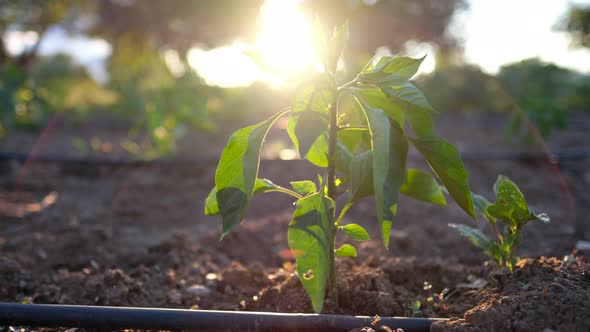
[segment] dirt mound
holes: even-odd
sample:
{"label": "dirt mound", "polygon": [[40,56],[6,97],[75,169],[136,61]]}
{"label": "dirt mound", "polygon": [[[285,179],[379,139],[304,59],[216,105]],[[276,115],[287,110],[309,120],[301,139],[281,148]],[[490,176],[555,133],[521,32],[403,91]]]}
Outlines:
{"label": "dirt mound", "polygon": [[530,259],[521,260],[512,274],[505,270],[501,270],[490,274],[489,285],[478,294],[479,303],[465,313],[464,320],[454,320],[444,323],[436,323],[432,330],[437,331],[590,331],[590,265],[583,262],[583,258],[574,259],[568,256],[563,260],[552,258]]}

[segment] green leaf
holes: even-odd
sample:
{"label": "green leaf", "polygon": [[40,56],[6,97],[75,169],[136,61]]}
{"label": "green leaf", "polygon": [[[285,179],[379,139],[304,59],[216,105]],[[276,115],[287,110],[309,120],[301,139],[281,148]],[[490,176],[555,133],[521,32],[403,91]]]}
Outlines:
{"label": "green leaf", "polygon": [[335,254],[338,256],[343,257],[355,257],[357,256],[357,252],[355,247],[349,244],[343,244],[342,246],[335,250]]}
{"label": "green leaf", "polygon": [[506,253],[510,252],[510,249],[519,245],[522,239],[522,236],[520,231],[515,231],[517,232],[506,232],[503,243],[506,247]]}
{"label": "green leaf", "polygon": [[344,48],[348,41],[349,37],[348,21],[343,24],[334,28],[333,31],[332,37],[328,43],[328,46],[322,44],[320,49],[326,50],[322,60],[327,71],[331,72],[335,72],[337,68],[338,61]]}
{"label": "green leaf", "polygon": [[[256,179],[254,190],[254,194],[257,194],[271,192],[280,192],[289,193],[289,190],[275,184],[271,181],[267,179]],[[220,213],[217,201],[217,190],[215,186],[210,192],[206,200],[205,205],[205,211],[204,211],[206,215],[216,215]]]}
{"label": "green leaf", "polygon": [[336,155],[335,153],[336,165],[336,169],[341,172],[343,173],[347,173],[349,169],[350,165],[351,162],[353,158],[353,154],[340,142],[337,142]]}
{"label": "green leaf", "polygon": [[257,178],[255,184],[254,190],[254,194],[261,193],[276,191],[283,189],[285,189],[275,184],[271,181],[267,179],[261,179]]}
{"label": "green leaf", "polygon": [[488,207],[490,213],[500,219],[505,219],[517,221],[525,219],[530,216],[527,203],[522,193],[516,184],[506,177],[501,174],[494,185],[494,189],[496,196],[496,202]]}
{"label": "green leaf", "polygon": [[[378,73],[359,75],[359,79],[363,82],[371,84],[367,85],[356,85],[345,88],[352,93],[364,103],[368,104],[372,108],[379,108],[384,110],[390,117],[398,122],[402,128],[404,119],[406,117],[417,137],[434,136],[434,129],[432,117],[432,113],[436,113],[422,92],[411,83],[406,80],[415,73],[423,59],[397,58],[399,61],[385,61]],[[388,69],[399,74],[392,75],[387,73]]]}
{"label": "green leaf", "polygon": [[314,81],[308,81],[310,82],[305,82],[298,86],[295,92],[292,103],[291,108],[292,112],[295,114],[303,112],[309,109],[309,105],[313,96],[315,92],[316,88]]}
{"label": "green leaf", "polygon": [[[361,71],[358,76],[361,78],[370,77],[370,74],[374,74],[379,73],[382,69],[393,57],[391,56],[381,56],[375,55],[365,66]],[[379,60],[376,59],[379,58]]]}
{"label": "green leaf", "polygon": [[304,157],[313,164],[319,167],[324,167],[324,168],[328,166],[328,160],[327,156],[328,152],[328,145],[329,145],[327,132],[325,132],[319,136],[311,147],[308,152]]}
{"label": "green leaf", "polygon": [[458,205],[471,216],[475,219],[474,207],[468,180],[468,176],[459,152],[454,146],[437,136],[431,136],[422,138],[410,139],[413,144],[419,151],[442,182]]}
{"label": "green leaf", "polygon": [[383,110],[387,115],[398,123],[400,127],[403,127],[404,121],[404,113],[400,107],[394,103],[392,103],[384,93],[378,87],[370,85],[364,85],[347,89],[347,90],[352,92],[355,97],[359,100],[361,105],[366,108],[377,109]]}
{"label": "green leaf", "polygon": [[288,242],[291,250],[296,259],[298,275],[303,286],[310,298],[314,309],[316,313],[321,312],[324,302],[324,297],[331,263],[330,259],[331,255],[330,251],[332,238],[333,221],[331,217],[335,202],[319,193],[317,193],[298,200],[293,217],[288,229]]}
{"label": "green leaf", "polygon": [[344,233],[347,237],[355,241],[365,241],[370,240],[370,237],[367,231],[361,226],[357,224],[346,224],[348,225],[340,226],[340,228]]}
{"label": "green leaf", "polygon": [[373,109],[366,107],[359,102],[363,108],[368,121],[371,133],[373,156],[372,166],[373,176],[374,193],[376,204],[379,227],[385,247],[388,248],[389,244],[390,231],[392,222],[396,209],[399,190],[405,179],[405,166],[407,157],[408,145],[405,137],[403,131],[395,121],[389,119],[389,118],[382,109]]}
{"label": "green leaf", "polygon": [[291,116],[289,119],[287,131],[295,147],[299,152],[302,157],[306,157],[310,149],[314,143],[322,134],[326,132],[328,128],[328,121],[322,117],[318,113],[311,111],[305,111],[296,116]]}
{"label": "green leaf", "polygon": [[350,152],[355,152],[355,154],[357,150],[365,150],[370,148],[370,132],[368,128],[341,129],[338,133],[338,142],[345,146]]}
{"label": "green leaf", "polygon": [[359,78],[366,79],[377,82],[385,81],[408,80],[415,75],[425,57],[417,59],[399,56],[382,56],[374,66],[375,58],[372,59],[367,66],[363,69],[359,75]]}
{"label": "green leaf", "polygon": [[222,238],[226,236],[231,229],[240,223],[247,211],[250,201],[253,196],[258,170],[260,148],[269,129],[278,118],[290,111],[281,112],[276,114],[267,120],[252,126],[240,129],[231,136],[228,143],[222,153],[215,175],[216,193],[219,210],[223,220],[222,227]]}
{"label": "green leaf", "polygon": [[488,208],[491,204],[486,198],[480,195],[473,193],[471,195],[475,206],[480,212],[491,224],[495,224],[496,222],[496,218],[488,212]]}
{"label": "green leaf", "polygon": [[304,181],[296,181],[290,182],[291,185],[294,190],[299,193],[303,195],[307,195],[318,191],[317,190],[315,183],[312,181],[306,180],[302,180]]}
{"label": "green leaf", "polygon": [[548,222],[549,217],[545,214],[535,215],[534,213],[530,212],[526,201],[523,194],[515,183],[505,176],[500,175],[497,180],[494,186],[494,190],[496,194],[496,202],[490,205],[487,210],[490,215],[501,220],[515,230],[520,228],[529,221],[534,220],[540,220],[546,222]]}
{"label": "green leaf", "polygon": [[406,180],[400,188],[400,192],[403,194],[418,200],[440,205],[446,205],[446,200],[440,186],[436,180],[431,174],[415,169],[408,169],[406,173]]}
{"label": "green leaf", "polygon": [[210,192],[206,198],[204,211],[205,215],[211,216],[219,214],[219,207],[218,207],[216,195],[217,191],[215,186]]}
{"label": "green leaf", "polygon": [[329,118],[330,106],[334,98],[333,88],[332,90],[330,83],[325,76],[316,76],[313,80],[304,83],[298,87],[292,105],[292,113],[289,120],[288,127],[288,132],[290,137],[301,156],[305,157],[318,137],[327,130]]}
{"label": "green leaf", "polygon": [[386,64],[383,69],[384,73],[394,74],[398,76],[403,80],[409,80],[415,75],[426,56],[418,59],[407,57],[396,57],[391,61]]}
{"label": "green leaf", "polygon": [[374,59],[369,63],[358,76],[357,81],[363,83],[374,84],[378,86],[382,91],[393,103],[406,112],[407,115],[412,112],[435,112],[423,93],[410,82],[408,81],[416,72],[424,58],[419,59],[415,59],[404,57],[384,57],[375,65],[373,65]]}
{"label": "green leaf", "polygon": [[428,112],[419,111],[409,111],[405,112],[406,118],[415,135],[418,137],[426,137],[435,136],[432,114]]}
{"label": "green leaf", "polygon": [[424,95],[415,85],[410,82],[387,82],[387,83],[378,84],[384,94],[395,104],[406,112],[406,114],[413,112],[422,112],[437,113],[430,104]]}
{"label": "green leaf", "polygon": [[465,225],[455,224],[449,224],[450,227],[455,229],[459,234],[465,237],[471,241],[474,245],[484,250],[485,253],[495,261],[498,266],[502,266],[510,254],[510,249],[508,246],[497,243],[489,239],[487,236],[477,229]]}
{"label": "green leaf", "polygon": [[350,179],[349,194],[349,202],[355,202],[374,193],[373,176],[372,166],[373,164],[373,154],[371,150],[353,156],[350,162],[347,174]]}
{"label": "green leaf", "polygon": [[493,243],[488,237],[479,230],[465,225],[457,224],[449,224],[449,228],[450,227],[454,229],[461,235],[468,239],[476,246],[487,251]]}

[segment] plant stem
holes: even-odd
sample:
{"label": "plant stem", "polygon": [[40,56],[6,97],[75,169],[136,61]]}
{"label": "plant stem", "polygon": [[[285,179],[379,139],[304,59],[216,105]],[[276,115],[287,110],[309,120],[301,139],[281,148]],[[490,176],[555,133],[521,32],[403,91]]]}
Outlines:
{"label": "plant stem", "polygon": [[303,196],[291,190],[284,188],[276,188],[278,189],[273,189],[266,191],[269,192],[279,192],[287,194],[297,199],[299,199],[303,198]]}
{"label": "plant stem", "polygon": [[340,127],[339,130],[369,130],[369,127],[367,126],[343,126],[345,127]]}
{"label": "plant stem", "polygon": [[335,224],[335,228],[338,229],[344,216],[348,210],[352,205],[352,202],[349,201],[343,208],[340,213],[338,218],[336,220]]}
{"label": "plant stem", "polygon": [[[337,97],[335,97],[330,110],[329,138],[328,155],[328,175],[327,179],[328,189],[328,197],[335,201],[337,196],[336,183],[336,158],[335,158],[337,142],[337,137],[339,129],[337,121],[338,117],[338,110]],[[328,297],[338,306],[338,300],[336,279],[335,256],[335,238],[337,227],[333,224],[332,239],[330,246],[330,270],[328,288]],[[332,221],[335,217],[335,208],[332,215]]]}
{"label": "plant stem", "polygon": [[339,130],[337,122],[338,113],[337,106],[337,100],[335,100],[331,107],[330,112],[329,138],[328,155],[328,176],[327,180],[328,188],[328,197],[334,200],[336,199],[336,187],[335,183],[336,179],[336,162],[335,157],[337,141],[337,135]]}

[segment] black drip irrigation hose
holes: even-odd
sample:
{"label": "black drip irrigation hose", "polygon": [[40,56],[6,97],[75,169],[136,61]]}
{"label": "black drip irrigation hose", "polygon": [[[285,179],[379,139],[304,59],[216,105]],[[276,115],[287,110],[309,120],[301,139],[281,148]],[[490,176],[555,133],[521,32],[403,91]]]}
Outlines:
{"label": "black drip irrigation hose", "polygon": [[[374,319],[366,316],[357,316],[252,312],[169,309],[125,307],[107,307],[93,306],[0,303],[0,326],[71,327],[107,329],[150,329],[173,330],[208,331],[273,331],[344,332],[355,328],[370,327]],[[375,328],[384,325],[393,329],[402,328],[406,332],[414,332],[429,331],[431,323],[445,319],[381,317]]]}
{"label": "black drip irrigation hose", "polygon": [[[15,152],[6,152],[0,151],[0,160],[8,161],[13,160],[23,162],[27,161],[36,162],[65,163],[74,164],[100,166],[100,165],[109,166],[192,166],[210,163],[217,163],[218,157],[185,158],[153,159],[154,160],[135,159],[123,157],[98,157],[72,156],[53,154],[30,154]],[[567,148],[553,151],[549,154],[529,151],[470,151],[461,153],[463,159],[476,161],[481,160],[506,160],[529,161],[548,161],[552,162],[567,161],[577,161],[590,159],[590,148]],[[415,158],[419,156],[411,153],[408,157]],[[276,159],[277,162],[283,160]]]}

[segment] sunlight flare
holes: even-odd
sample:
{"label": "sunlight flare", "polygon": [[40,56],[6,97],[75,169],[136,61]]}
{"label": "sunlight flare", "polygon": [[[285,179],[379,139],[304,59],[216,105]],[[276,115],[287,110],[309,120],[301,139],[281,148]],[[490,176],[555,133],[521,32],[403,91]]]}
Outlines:
{"label": "sunlight flare", "polygon": [[261,55],[266,63],[273,71],[286,74],[292,74],[306,68],[314,65],[317,61],[317,57],[313,45],[313,37],[311,25],[307,21],[300,9],[299,10],[300,0],[267,0],[261,9],[260,17],[261,21],[261,29],[259,37],[255,47],[256,51]]}
{"label": "sunlight flare", "polygon": [[280,87],[287,81],[295,79],[303,73],[317,69],[319,61],[314,48],[312,28],[300,9],[300,0],[268,0],[261,6],[259,18],[260,29],[254,42],[250,44],[237,41],[230,45],[208,50],[196,48],[191,49],[188,54],[189,63],[204,79],[208,84],[226,87],[249,85],[256,81],[263,81],[274,87]]}

